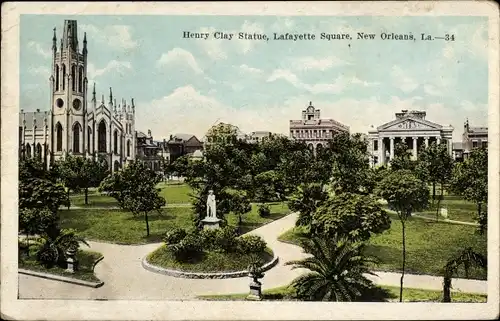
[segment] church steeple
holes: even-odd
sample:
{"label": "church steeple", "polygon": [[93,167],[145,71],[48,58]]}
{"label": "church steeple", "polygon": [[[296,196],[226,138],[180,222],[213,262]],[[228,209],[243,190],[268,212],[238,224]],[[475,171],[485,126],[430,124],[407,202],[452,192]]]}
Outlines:
{"label": "church steeple", "polygon": [[112,89],[110,86],[109,90],[110,88],[109,104],[113,104],[113,100]]}
{"label": "church steeple", "polygon": [[65,20],[64,24],[63,41],[63,47],[66,48],[70,48],[72,51],[77,52],[78,48],[77,25],[77,21],[75,20]]}
{"label": "church steeple", "polygon": [[54,52],[57,51],[57,42],[56,33],[56,29],[54,26],[53,33],[52,43],[53,42],[52,48]]}
{"label": "church steeple", "polygon": [[96,94],[95,87],[95,83],[94,81],[93,88],[92,97],[92,101],[95,102],[96,100]]}
{"label": "church steeple", "polygon": [[83,48],[82,53],[84,55],[88,54],[87,53],[87,45],[86,32],[84,32]]}

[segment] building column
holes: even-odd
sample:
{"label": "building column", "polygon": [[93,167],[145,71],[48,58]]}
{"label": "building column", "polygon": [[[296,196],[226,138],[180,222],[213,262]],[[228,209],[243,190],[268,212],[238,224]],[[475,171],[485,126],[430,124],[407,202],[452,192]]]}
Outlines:
{"label": "building column", "polygon": [[441,143],[441,137],[436,137],[437,141],[437,145],[440,145]]}
{"label": "building column", "polygon": [[382,165],[384,164],[383,155],[383,138],[379,138],[378,141],[378,165]]}
{"label": "building column", "polygon": [[389,138],[390,140],[390,160],[392,161],[394,157],[394,141],[395,137],[391,137]]}
{"label": "building column", "polygon": [[418,137],[412,137],[413,139],[413,157],[415,161],[417,158],[417,141]]}
{"label": "building column", "polygon": [[424,138],[425,142],[425,147],[427,148],[429,145],[429,137],[426,137]]}
{"label": "building column", "polygon": [[449,138],[448,141],[448,151],[450,156],[453,156],[453,151],[452,138]]}

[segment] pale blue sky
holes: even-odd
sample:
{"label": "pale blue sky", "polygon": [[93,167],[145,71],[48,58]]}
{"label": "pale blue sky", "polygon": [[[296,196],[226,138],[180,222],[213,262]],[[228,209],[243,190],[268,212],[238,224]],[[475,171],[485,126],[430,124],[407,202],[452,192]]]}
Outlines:
{"label": "pale blue sky", "polygon": [[[459,141],[466,116],[474,126],[487,125],[488,66],[487,61],[487,17],[286,17],[262,16],[113,16],[22,15],[20,32],[20,108],[49,110],[49,79],[51,64],[52,29],[57,28],[58,45],[65,19],[76,19],[78,23],[78,37],[82,48],[83,32],[87,31],[89,88],[95,81],[99,100],[112,87],[117,99],[134,97],[136,102],[136,127],[140,130],[152,129],[155,138],[160,139],[177,132],[193,133],[201,137],[216,120],[234,123],[244,131],[265,130],[288,133],[288,119],[300,119],[301,112],[311,100],[321,110],[323,118],[332,118],[350,126],[352,132],[367,132],[371,125],[378,126],[393,119],[394,113],[404,109],[427,110],[427,120],[455,127],[454,139]],[[313,41],[271,41],[182,39],[183,31],[208,31],[264,33],[271,37],[273,33],[315,33],[317,38]],[[455,35],[455,41],[393,41],[380,39],[380,32],[411,33],[419,40],[421,32],[443,37],[446,33]],[[320,33],[349,33],[355,38],[357,32],[377,33],[376,40],[327,41],[319,39]]]}

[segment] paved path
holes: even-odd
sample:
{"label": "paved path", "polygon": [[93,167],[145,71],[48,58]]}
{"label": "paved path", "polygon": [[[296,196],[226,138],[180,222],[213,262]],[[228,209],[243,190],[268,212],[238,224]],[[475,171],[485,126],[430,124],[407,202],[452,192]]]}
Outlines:
{"label": "paved path", "polygon": [[[193,299],[197,296],[205,294],[219,294],[242,293],[248,292],[249,278],[242,278],[215,280],[183,279],[162,275],[147,271],[141,267],[142,258],[161,245],[160,243],[134,246],[121,245],[105,243],[89,242],[92,250],[100,252],[104,255],[104,259],[95,268],[96,275],[106,283],[101,288],[95,289],[23,275],[19,275],[19,292],[20,298],[71,299],[121,299],[130,300]],[[263,288],[267,289],[289,284],[296,277],[305,271],[294,270],[283,264],[288,261],[303,258],[304,254],[299,246],[278,242],[277,237],[294,226],[297,217],[295,213],[261,227],[251,232],[264,238],[268,244],[280,258],[279,265],[266,272],[263,281]],[[442,290],[442,278],[438,277],[406,274],[405,279],[405,286],[409,287]],[[455,290],[466,292],[487,293],[487,282],[474,280],[454,279],[452,284]],[[400,273],[388,273],[378,272],[378,277],[372,277],[377,284],[399,286]]]}

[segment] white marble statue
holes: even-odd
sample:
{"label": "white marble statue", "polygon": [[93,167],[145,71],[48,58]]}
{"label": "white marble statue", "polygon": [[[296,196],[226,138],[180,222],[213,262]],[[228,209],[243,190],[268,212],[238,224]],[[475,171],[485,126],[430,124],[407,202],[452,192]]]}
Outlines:
{"label": "white marble statue", "polygon": [[216,201],[214,193],[213,195],[213,190],[209,190],[209,193],[207,197],[207,201],[206,205],[207,209],[207,218],[216,218]]}

